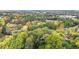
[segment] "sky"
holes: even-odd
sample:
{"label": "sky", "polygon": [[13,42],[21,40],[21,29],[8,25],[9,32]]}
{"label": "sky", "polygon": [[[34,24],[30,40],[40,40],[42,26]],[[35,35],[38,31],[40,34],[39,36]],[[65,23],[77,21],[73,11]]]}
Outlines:
{"label": "sky", "polygon": [[0,10],[79,10],[79,1],[77,0],[0,0]]}

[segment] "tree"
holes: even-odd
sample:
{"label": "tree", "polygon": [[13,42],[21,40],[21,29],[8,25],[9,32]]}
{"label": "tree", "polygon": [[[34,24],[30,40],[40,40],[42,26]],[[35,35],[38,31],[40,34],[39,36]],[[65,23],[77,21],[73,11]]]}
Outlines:
{"label": "tree", "polygon": [[30,35],[30,36],[26,38],[25,44],[25,48],[28,49],[32,49],[34,46],[34,40],[33,35]]}
{"label": "tree", "polygon": [[13,48],[17,48],[18,49],[26,47],[25,46],[25,40],[28,35],[27,32],[22,32],[18,33],[15,39],[15,40],[12,41],[10,47]]}
{"label": "tree", "polygon": [[5,49],[10,48],[11,41],[15,38],[14,37],[10,35],[11,36],[7,36],[3,38],[5,39],[1,42],[0,41],[0,46],[1,50],[3,47]]}
{"label": "tree", "polygon": [[2,34],[6,34],[6,27],[5,24],[2,28]]}
{"label": "tree", "polygon": [[79,48],[79,37],[76,37],[74,41],[76,47]]}
{"label": "tree", "polygon": [[60,34],[55,31],[53,31],[53,33],[46,38],[45,43],[46,43],[45,48],[55,48],[53,49],[58,48],[62,48],[63,40],[64,39]]}
{"label": "tree", "polygon": [[71,40],[65,40],[63,43],[63,48],[69,49],[73,48],[73,42],[72,44]]}

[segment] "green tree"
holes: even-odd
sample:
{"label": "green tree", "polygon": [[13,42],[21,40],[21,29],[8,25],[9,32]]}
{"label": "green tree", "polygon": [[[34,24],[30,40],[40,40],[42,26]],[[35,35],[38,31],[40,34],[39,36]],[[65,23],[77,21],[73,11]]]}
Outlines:
{"label": "green tree", "polygon": [[45,41],[46,45],[45,44],[45,48],[55,48],[53,49],[58,48],[62,48],[63,40],[64,39],[63,36],[62,36],[58,33],[56,31],[52,31],[54,32],[48,36]]}
{"label": "green tree", "polygon": [[26,37],[29,35],[25,32],[20,32],[22,33],[18,33],[15,39],[15,40],[12,41],[10,47],[11,48],[18,48],[16,49],[24,48],[25,47],[25,43]]}
{"label": "green tree", "polygon": [[72,44],[71,40],[65,40],[63,43],[63,48],[69,49],[73,48],[73,42]]}
{"label": "green tree", "polygon": [[34,40],[33,35],[30,35],[30,36],[26,38],[25,47],[27,49],[32,49],[34,45]]}
{"label": "green tree", "polygon": [[5,24],[2,28],[2,34],[6,34],[6,27]]}

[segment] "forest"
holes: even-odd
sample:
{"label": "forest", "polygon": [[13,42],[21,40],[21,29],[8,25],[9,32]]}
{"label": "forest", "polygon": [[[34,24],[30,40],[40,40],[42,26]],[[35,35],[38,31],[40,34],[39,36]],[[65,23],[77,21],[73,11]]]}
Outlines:
{"label": "forest", "polygon": [[51,11],[50,13],[50,9],[49,11],[0,11],[0,49],[78,49],[79,47],[79,11],[60,11],[62,12],[58,11]]}

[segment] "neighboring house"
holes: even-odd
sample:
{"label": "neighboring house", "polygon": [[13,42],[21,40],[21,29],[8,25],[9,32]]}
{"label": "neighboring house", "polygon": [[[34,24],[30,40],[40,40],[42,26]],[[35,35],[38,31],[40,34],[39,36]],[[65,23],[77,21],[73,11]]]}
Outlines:
{"label": "neighboring house", "polygon": [[61,15],[58,17],[63,18],[75,18],[77,16],[67,15]]}

